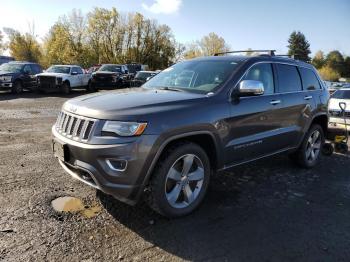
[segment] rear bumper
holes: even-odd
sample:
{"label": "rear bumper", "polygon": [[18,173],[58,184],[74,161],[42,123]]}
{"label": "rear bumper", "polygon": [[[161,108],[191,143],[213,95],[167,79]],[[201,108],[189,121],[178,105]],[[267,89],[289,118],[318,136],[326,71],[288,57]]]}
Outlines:
{"label": "rear bumper", "polygon": [[[122,144],[102,145],[96,145],[86,144],[68,139],[58,134],[54,127],[52,129],[53,139],[60,144],[65,144],[69,151],[69,159],[65,161],[58,160],[63,169],[74,178],[90,186],[100,190],[120,200],[129,204],[135,204],[142,192],[143,188],[143,184],[153,158],[149,154],[156,140],[157,136],[153,135],[146,135],[138,137],[132,142]],[[115,169],[108,160],[112,160],[119,161],[124,161],[127,163],[125,169]]]}

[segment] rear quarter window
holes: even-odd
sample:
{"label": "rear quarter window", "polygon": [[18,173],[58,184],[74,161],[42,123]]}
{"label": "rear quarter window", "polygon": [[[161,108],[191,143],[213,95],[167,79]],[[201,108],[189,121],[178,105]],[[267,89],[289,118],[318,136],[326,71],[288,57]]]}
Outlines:
{"label": "rear quarter window", "polygon": [[303,68],[299,68],[300,73],[302,78],[303,88],[305,90],[317,90],[321,89],[321,86],[318,79],[315,74],[311,69]]}
{"label": "rear quarter window", "polygon": [[302,89],[302,85],[299,73],[296,67],[297,66],[281,64],[276,64],[277,73],[278,79],[278,88],[280,93],[299,91],[303,90]]}

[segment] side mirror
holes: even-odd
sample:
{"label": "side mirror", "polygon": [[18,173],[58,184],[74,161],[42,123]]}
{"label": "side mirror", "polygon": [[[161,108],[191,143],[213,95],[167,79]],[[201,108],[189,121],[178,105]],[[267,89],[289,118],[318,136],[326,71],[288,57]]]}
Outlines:
{"label": "side mirror", "polygon": [[262,82],[261,81],[251,80],[244,80],[239,83],[238,94],[240,96],[253,96],[260,95],[264,94],[264,87]]}
{"label": "side mirror", "polygon": [[153,77],[151,76],[150,76],[146,78],[146,81],[148,81]]}
{"label": "side mirror", "polygon": [[71,75],[78,75],[78,72],[71,72]]}

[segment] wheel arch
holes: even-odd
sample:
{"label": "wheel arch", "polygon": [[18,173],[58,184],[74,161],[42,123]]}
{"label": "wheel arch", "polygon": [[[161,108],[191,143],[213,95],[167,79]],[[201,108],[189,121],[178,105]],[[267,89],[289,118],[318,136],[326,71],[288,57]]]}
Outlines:
{"label": "wheel arch", "polygon": [[221,160],[222,159],[221,154],[220,147],[217,139],[213,133],[209,131],[196,131],[194,132],[190,132],[172,136],[164,140],[159,147],[147,172],[142,186],[144,189],[150,180],[157,162],[167,149],[174,145],[178,143],[185,142],[190,142],[195,143],[202,147],[207,154],[211,165],[212,170],[218,170],[223,164]]}

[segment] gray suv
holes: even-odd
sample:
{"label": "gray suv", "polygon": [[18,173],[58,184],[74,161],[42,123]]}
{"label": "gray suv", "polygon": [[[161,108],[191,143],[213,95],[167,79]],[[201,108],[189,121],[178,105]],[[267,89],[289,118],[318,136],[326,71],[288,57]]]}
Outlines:
{"label": "gray suv", "polygon": [[327,105],[329,94],[313,66],[296,60],[272,55],[248,56],[216,56],[199,58],[178,63],[166,69],[147,82],[142,87],[129,92],[117,91],[96,93],[68,100],[63,106],[56,123],[52,128],[54,153],[63,169],[73,177],[120,200],[129,204],[135,204],[142,196],[154,210],[165,216],[172,217],[182,216],[188,214],[198,207],[206,193],[211,175],[235,166],[286,151],[299,165],[308,168],[315,166],[319,158],[328,124]]}

